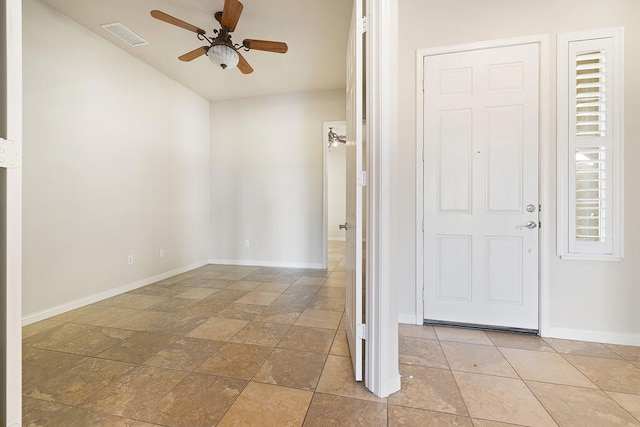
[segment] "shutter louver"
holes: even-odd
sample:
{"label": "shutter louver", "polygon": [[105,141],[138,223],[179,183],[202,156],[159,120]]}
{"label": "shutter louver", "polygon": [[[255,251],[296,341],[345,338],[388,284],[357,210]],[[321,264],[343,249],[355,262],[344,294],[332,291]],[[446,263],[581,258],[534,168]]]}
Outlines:
{"label": "shutter louver", "polygon": [[606,182],[606,151],[604,147],[595,147],[593,148],[577,148],[575,154],[576,164],[575,177],[576,199],[575,213],[576,217],[575,226],[575,236],[578,241],[595,242],[606,242],[607,203]]}
{"label": "shutter louver", "polygon": [[579,54],[576,57],[576,136],[580,137],[585,136],[605,136],[606,130],[606,73],[605,64],[606,64],[604,52],[588,52]]}

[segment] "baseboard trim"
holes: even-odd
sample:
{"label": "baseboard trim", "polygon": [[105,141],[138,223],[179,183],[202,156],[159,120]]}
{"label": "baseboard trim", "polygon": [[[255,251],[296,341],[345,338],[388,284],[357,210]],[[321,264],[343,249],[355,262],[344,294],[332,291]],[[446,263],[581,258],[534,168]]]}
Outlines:
{"label": "baseboard trim", "polygon": [[398,313],[398,323],[404,324],[421,325],[423,324],[422,318],[420,321],[417,320],[415,315],[405,314]]}
{"label": "baseboard trim", "polygon": [[[549,327],[540,329],[540,335],[544,338],[553,338],[582,341],[622,345],[636,346],[640,346],[640,334],[584,330],[578,329],[564,328]],[[405,324],[422,325],[422,322],[416,322],[415,316],[408,314],[398,314],[398,323]]]}
{"label": "baseboard trim", "polygon": [[640,334],[585,330],[566,328],[547,327],[541,330],[541,336],[545,338],[555,338],[573,340],[595,342],[621,345],[640,346]]}
{"label": "baseboard trim", "polygon": [[115,288],[72,301],[54,306],[22,317],[22,326],[28,325],[84,306],[90,304],[107,299],[156,282],[203,266],[208,264],[207,260],[176,269]]}
{"label": "baseboard trim", "polygon": [[285,268],[322,269],[324,268],[322,263],[297,263],[278,261],[249,260],[240,260],[218,259],[210,259],[209,264],[235,265],[242,266],[276,267]]}
{"label": "baseboard trim", "polygon": [[346,238],[344,237],[333,237],[328,238],[328,241],[332,241],[345,242],[346,240]]}

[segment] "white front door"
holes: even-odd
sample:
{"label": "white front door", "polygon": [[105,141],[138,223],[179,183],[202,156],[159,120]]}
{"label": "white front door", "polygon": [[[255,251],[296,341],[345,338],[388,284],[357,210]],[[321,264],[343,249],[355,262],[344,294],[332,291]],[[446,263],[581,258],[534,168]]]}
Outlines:
{"label": "white front door", "polygon": [[471,324],[516,329],[538,330],[538,159],[539,51],[537,43],[513,45],[426,56],[424,62],[424,318],[435,323]]}
{"label": "white front door", "polygon": [[362,12],[362,0],[355,0],[353,9],[347,53],[347,122],[346,173],[346,281],[346,300],[345,323],[353,368],[356,381],[361,381],[363,377],[363,341],[360,332],[363,322],[363,217],[362,212],[363,200],[363,191],[358,178],[362,171],[363,165],[362,115],[363,109],[362,82],[362,38],[360,27]]}

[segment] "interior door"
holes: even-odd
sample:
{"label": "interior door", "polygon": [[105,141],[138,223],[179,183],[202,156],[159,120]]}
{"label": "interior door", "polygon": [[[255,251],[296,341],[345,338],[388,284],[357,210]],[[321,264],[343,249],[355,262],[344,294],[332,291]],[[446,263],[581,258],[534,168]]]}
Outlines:
{"label": "interior door", "polygon": [[363,220],[362,208],[363,204],[362,174],[363,164],[362,129],[363,95],[362,84],[363,80],[362,53],[362,0],[355,0],[352,16],[347,53],[347,135],[346,158],[346,257],[346,299],[345,324],[355,378],[358,382],[363,379],[363,336],[362,332],[363,314]]}
{"label": "interior door", "polygon": [[536,43],[427,56],[424,60],[424,315],[427,322],[484,325],[512,329],[538,330],[538,157],[539,49]]}
{"label": "interior door", "polygon": [[1,324],[0,331],[2,346],[0,357],[0,363],[2,371],[0,397],[0,424],[12,427],[21,425],[21,252],[21,204],[21,181],[20,143],[22,129],[21,38],[21,0],[4,2],[0,6],[0,94],[0,162],[0,298]]}

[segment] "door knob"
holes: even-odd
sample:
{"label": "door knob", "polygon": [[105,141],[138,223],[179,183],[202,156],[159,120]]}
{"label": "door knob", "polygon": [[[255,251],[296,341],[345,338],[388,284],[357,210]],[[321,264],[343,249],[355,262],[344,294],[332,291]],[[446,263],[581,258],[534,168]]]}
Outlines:
{"label": "door knob", "polygon": [[348,229],[347,228],[347,224],[345,221],[345,224],[341,224],[339,225],[339,229],[344,230]]}
{"label": "door knob", "polygon": [[537,222],[533,221],[527,221],[525,224],[517,227],[515,228],[520,229],[526,228],[529,229],[534,229],[538,227],[538,226]]}

